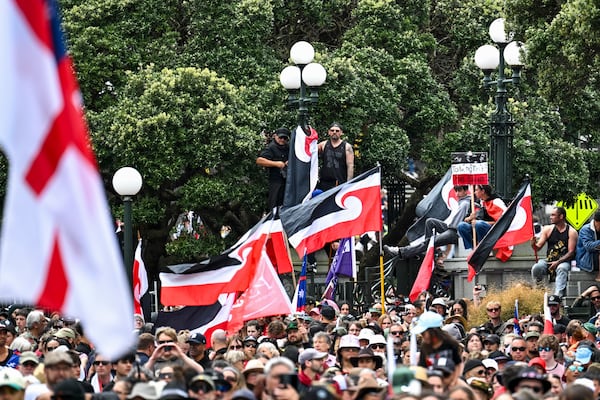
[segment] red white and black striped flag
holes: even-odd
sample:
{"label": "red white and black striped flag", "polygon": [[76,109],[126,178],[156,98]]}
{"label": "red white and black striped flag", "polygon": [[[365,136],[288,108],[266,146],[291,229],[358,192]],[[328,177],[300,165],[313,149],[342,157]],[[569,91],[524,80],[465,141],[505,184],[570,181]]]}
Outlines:
{"label": "red white and black striped flag", "polygon": [[517,194],[509,206],[484,237],[467,259],[469,267],[468,281],[470,281],[480,272],[492,249],[504,249],[511,246],[523,243],[529,240],[533,237],[533,222],[531,196],[531,186],[528,180],[522,186]]}
{"label": "red white and black striped flag", "polygon": [[327,243],[341,238],[364,233],[370,231],[381,231],[382,227],[381,200],[381,175],[380,168],[376,167],[341,185],[335,187],[303,203],[293,207],[283,207],[281,211],[281,220],[290,242],[297,252],[299,256],[319,250]]}

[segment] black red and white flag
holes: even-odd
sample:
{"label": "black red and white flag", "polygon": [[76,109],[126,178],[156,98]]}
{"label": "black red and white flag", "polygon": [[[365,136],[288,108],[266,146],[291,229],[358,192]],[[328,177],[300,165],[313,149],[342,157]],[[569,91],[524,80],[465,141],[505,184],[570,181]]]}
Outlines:
{"label": "black red and white flag", "polygon": [[309,127],[310,131],[308,136],[299,125],[292,133],[288,163],[286,185],[283,206],[290,207],[299,204],[311,197],[311,195],[316,186],[318,178],[318,151],[317,147],[318,135],[315,129]]}
{"label": "black red and white flag", "polygon": [[480,272],[492,249],[499,249],[503,257],[508,253],[507,247],[523,243],[531,239],[534,235],[531,196],[531,186],[528,180],[522,186],[511,203],[506,210],[484,237],[467,259],[469,267],[468,281],[471,281],[475,275]]}
{"label": "black red and white flag", "polygon": [[446,173],[442,178],[431,190],[424,199],[419,202],[416,209],[416,214],[419,219],[412,224],[407,230],[406,235],[412,245],[423,242],[425,235],[425,221],[429,218],[434,218],[444,220],[448,217],[458,201],[452,182],[452,170],[448,169]]}
{"label": "black red and white flag", "polygon": [[381,175],[380,168],[376,167],[339,186],[333,188],[301,204],[291,207],[283,207],[280,214],[282,223],[285,231],[288,235],[289,241],[296,250],[300,258],[305,252],[310,253],[321,249],[325,243],[349,236],[362,234],[369,231],[381,231],[382,227],[381,200]]}
{"label": "black red and white flag", "polygon": [[[254,276],[256,268],[266,246],[267,240],[282,240],[283,236],[278,234],[271,236],[271,229],[277,230],[278,222],[269,215],[265,217],[239,240],[235,245],[221,254],[195,264],[181,264],[165,267],[159,275],[161,282],[161,304],[174,306],[209,305],[214,303],[220,294],[227,293],[243,292],[247,289]],[[277,251],[277,257],[279,265],[290,264],[286,268],[291,269],[291,263],[288,252]],[[276,244],[276,248],[281,248],[282,244]],[[288,256],[288,261],[280,261]]]}
{"label": "black red and white flag", "polygon": [[413,286],[409,295],[410,300],[413,302],[417,299],[422,292],[428,291],[435,266],[435,248],[434,244],[435,240],[435,232],[430,238],[426,254],[421,265]]}
{"label": "black red and white flag", "polygon": [[173,328],[177,331],[184,330],[189,330],[193,333],[202,333],[210,345],[210,338],[214,330],[219,329],[227,330],[228,322],[236,294],[232,293],[225,293],[218,296],[217,300],[212,304],[204,306],[191,306],[183,307],[174,311],[159,311],[155,323],[155,327],[169,326]]}

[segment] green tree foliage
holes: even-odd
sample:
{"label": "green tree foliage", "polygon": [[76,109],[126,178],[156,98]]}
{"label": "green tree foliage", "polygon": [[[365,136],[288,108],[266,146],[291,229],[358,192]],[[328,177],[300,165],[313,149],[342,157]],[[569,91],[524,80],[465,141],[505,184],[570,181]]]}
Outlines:
{"label": "green tree foliage", "polygon": [[[389,0],[234,0],[230,1],[172,0],[62,0],[65,26],[85,102],[93,143],[116,215],[120,215],[120,202],[110,188],[111,175],[121,166],[132,165],[141,172],[145,183],[134,205],[134,222],[151,242],[144,257],[151,271],[161,262],[181,261],[208,255],[229,244],[255,222],[265,207],[266,183],[264,171],[255,165],[255,159],[264,142],[260,130],[295,125],[296,114],[284,107],[286,94],[278,82],[279,71],[289,63],[289,47],[298,40],[310,41],[317,50],[316,59],[326,67],[329,76],[310,118],[324,140],[326,127],[334,120],[341,123],[357,154],[358,173],[379,161],[386,173],[402,181],[408,156],[427,165],[419,185],[429,185],[448,168],[450,151],[487,151],[489,141],[487,121],[493,108],[490,93],[481,89],[481,74],[472,62],[477,47],[488,42],[488,23],[504,15],[518,38],[529,45],[529,59],[520,89],[510,87],[510,109],[516,119],[514,165],[515,187],[526,172],[533,177],[535,202],[569,199],[582,189],[596,195],[600,164],[594,148],[598,145],[598,37],[598,5],[591,0],[567,0],[561,3],[542,0],[395,1]],[[189,237],[173,243],[169,237],[179,216],[187,210],[195,210],[205,223],[205,241]],[[231,225],[232,233],[224,242],[219,235],[221,225]]]}

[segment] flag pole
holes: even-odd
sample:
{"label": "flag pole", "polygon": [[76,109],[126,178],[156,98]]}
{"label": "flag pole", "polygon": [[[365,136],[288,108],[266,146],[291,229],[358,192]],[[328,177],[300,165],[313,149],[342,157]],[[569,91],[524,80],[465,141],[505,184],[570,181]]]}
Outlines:
{"label": "flag pole", "polygon": [[385,314],[385,302],[384,269],[384,255],[382,245],[382,231],[380,231],[379,234],[379,251],[380,273],[380,286],[381,296],[382,314]]}
{"label": "flag pole", "polygon": [[[381,224],[380,223],[379,238],[379,251],[380,273],[380,286],[381,296],[382,314],[386,314],[385,305],[385,293],[384,270],[384,254],[382,245],[383,233],[383,224],[382,215],[380,212],[379,216]],[[380,183],[379,200],[379,204],[381,204],[381,185]],[[377,162],[377,166],[381,173],[381,166],[379,162]]]}

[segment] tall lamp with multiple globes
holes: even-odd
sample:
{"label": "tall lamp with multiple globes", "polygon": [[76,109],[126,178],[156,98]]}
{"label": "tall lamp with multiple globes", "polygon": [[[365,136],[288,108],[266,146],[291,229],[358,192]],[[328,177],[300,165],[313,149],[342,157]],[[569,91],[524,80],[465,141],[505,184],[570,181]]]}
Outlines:
{"label": "tall lamp with multiple globes", "polygon": [[133,242],[132,219],[132,206],[133,198],[140,190],[142,186],[142,179],[141,175],[135,168],[129,167],[122,167],[113,174],[112,184],[115,190],[122,198],[124,206],[124,264],[130,287],[132,282],[133,256]]}
{"label": "tall lamp with multiple globes", "polygon": [[327,74],[325,69],[321,64],[313,62],[315,53],[313,46],[309,43],[305,41],[299,41],[292,46],[290,50],[290,58],[295,65],[291,65],[284,68],[280,74],[280,81],[282,85],[289,93],[287,102],[289,107],[296,107],[298,110],[298,124],[306,130],[309,119],[309,107],[317,103],[318,99],[318,90],[325,82]]}
{"label": "tall lamp with multiple globes", "polygon": [[[519,85],[525,49],[523,43],[516,41],[512,41],[512,34],[508,35],[505,30],[505,22],[502,17],[493,21],[489,29],[489,33],[492,40],[496,45],[484,45],[478,48],[475,54],[475,63],[484,73],[483,86],[487,88],[496,85],[495,102],[496,108],[491,118],[490,125],[490,158],[492,170],[491,175],[491,183],[494,187],[496,192],[504,199],[512,199],[512,166],[514,127],[515,123],[512,115],[507,108],[507,84],[511,83],[515,85]],[[507,63],[512,69],[512,76],[508,77],[504,74]],[[492,79],[492,73],[496,70],[496,78]]]}

